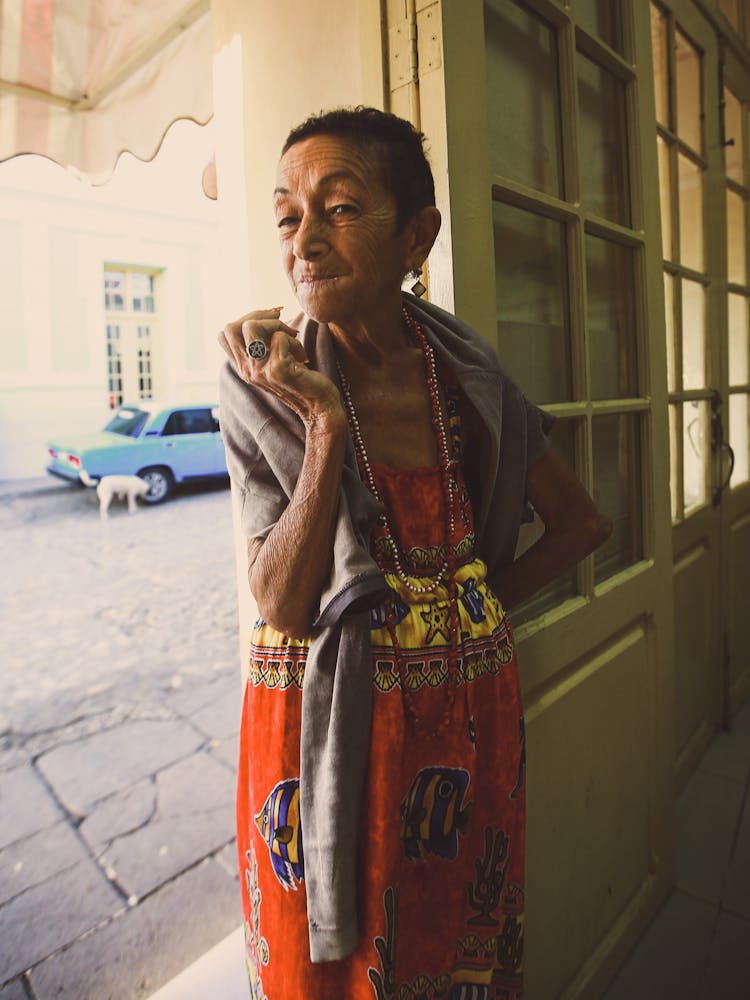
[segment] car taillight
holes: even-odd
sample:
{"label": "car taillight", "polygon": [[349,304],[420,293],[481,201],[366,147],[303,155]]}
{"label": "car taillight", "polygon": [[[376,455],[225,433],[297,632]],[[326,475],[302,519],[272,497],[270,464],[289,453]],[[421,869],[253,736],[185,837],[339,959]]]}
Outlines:
{"label": "car taillight", "polygon": [[57,457],[57,450],[51,447],[48,447],[48,453],[52,459],[58,458]]}
{"label": "car taillight", "polygon": [[79,457],[75,455],[69,454],[69,464],[76,468],[81,468],[81,461]]}

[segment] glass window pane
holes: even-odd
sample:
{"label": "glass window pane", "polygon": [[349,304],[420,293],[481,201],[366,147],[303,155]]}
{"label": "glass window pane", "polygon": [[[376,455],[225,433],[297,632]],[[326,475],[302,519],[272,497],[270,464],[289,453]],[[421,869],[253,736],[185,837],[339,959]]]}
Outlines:
{"label": "glass window pane", "polygon": [[672,520],[676,521],[681,514],[679,497],[680,493],[679,486],[679,430],[678,423],[679,411],[676,405],[670,404],[669,409],[669,448],[670,470],[670,503]]}
{"label": "glass window pane", "polygon": [[485,20],[489,137],[491,168],[494,173],[512,178],[536,189],[562,196],[561,128],[558,98],[556,37],[552,29],[536,16],[505,0],[496,0],[484,6]]}
{"label": "glass window pane", "polygon": [[540,404],[572,399],[570,340],[567,300],[565,234],[563,224],[502,203],[494,203],[493,211],[495,245],[496,305],[499,349],[503,360],[530,398]]}
{"label": "glass window pane", "polygon": [[678,161],[679,207],[680,235],[680,260],[683,265],[697,271],[703,271],[704,266],[703,235],[703,207],[702,168],[680,153]]}
{"label": "glass window pane", "polygon": [[656,5],[651,4],[651,26],[652,54],[655,90],[656,114],[657,121],[666,126],[670,126],[669,110],[667,17]]}
{"label": "glass window pane", "polygon": [[682,280],[682,364],[683,388],[688,389],[702,388],[706,386],[706,341],[705,318],[705,292],[703,286],[695,281]]}
{"label": "glass window pane", "polygon": [[729,322],[729,385],[740,385],[747,384],[750,380],[750,362],[749,313],[748,300],[743,296],[730,294],[728,300]]}
{"label": "glass window pane", "polygon": [[750,478],[749,463],[750,453],[749,426],[750,414],[748,404],[748,394],[730,394],[729,401],[729,442],[734,450],[735,458],[735,464],[730,482],[733,488],[745,482]]}
{"label": "glass window pane", "polygon": [[575,17],[579,25],[591,34],[595,35],[618,52],[622,52],[622,37],[620,11],[620,0],[574,0],[573,4]]}
{"label": "glass window pane", "polygon": [[709,404],[705,401],[689,401],[683,404],[683,481],[685,513],[707,502],[707,474],[710,458]]}
{"label": "glass window pane", "polygon": [[675,280],[670,274],[665,273],[664,277],[666,340],[667,358],[668,390],[673,391],[677,388],[676,377],[675,333],[674,310],[675,306],[674,297],[674,284]]}
{"label": "glass window pane", "polygon": [[678,29],[675,34],[675,61],[677,108],[677,133],[680,138],[699,153],[703,150],[701,135],[702,107],[701,94],[701,57],[698,51]]}
{"label": "glass window pane", "polygon": [[591,395],[593,399],[618,398],[636,395],[635,362],[636,334],[634,308],[635,297],[632,250],[606,240],[588,235],[586,240],[587,311],[591,376]]}
{"label": "glass window pane", "polygon": [[725,111],[725,167],[727,176],[739,183],[743,183],[743,165],[744,161],[743,148],[742,113],[741,103],[729,89],[724,87]]}
{"label": "glass window pane", "polygon": [[154,312],[154,299],[153,295],[154,287],[154,275],[136,272],[130,274],[130,287],[133,311],[139,312],[143,311],[148,312]]}
{"label": "glass window pane", "polygon": [[641,456],[639,418],[634,414],[595,416],[592,423],[593,465],[594,469],[594,498],[600,510],[612,518],[614,525],[613,533],[606,543],[595,551],[595,581],[598,583],[642,558],[641,503]]}
{"label": "glass window pane", "polygon": [[670,150],[668,144],[659,136],[657,142],[661,222],[663,258],[673,261],[672,224],[672,198],[670,160]]}
{"label": "glass window pane", "polygon": [[580,124],[579,133],[581,173],[581,199],[584,207],[602,216],[625,225],[630,225],[627,156],[627,139],[624,86],[619,80],[580,53],[577,57]]}
{"label": "glass window pane", "polygon": [[[553,581],[527,601],[513,609],[512,620],[515,625],[531,619],[573,597],[578,593],[576,568],[574,567],[561,577]],[[575,468],[575,435],[579,425],[578,421],[560,419],[554,424],[551,434],[552,447],[560,454],[571,467]],[[544,526],[538,515],[534,514],[533,521],[521,526],[516,554],[516,558],[540,538],[544,531]]]}
{"label": "glass window pane", "polygon": [[728,281],[740,284],[746,284],[745,222],[745,207],[743,198],[733,191],[727,190],[727,253]]}
{"label": "glass window pane", "polygon": [[124,310],[125,306],[125,283],[126,277],[124,272],[114,271],[104,271],[104,278],[105,302],[105,310],[112,311]]}

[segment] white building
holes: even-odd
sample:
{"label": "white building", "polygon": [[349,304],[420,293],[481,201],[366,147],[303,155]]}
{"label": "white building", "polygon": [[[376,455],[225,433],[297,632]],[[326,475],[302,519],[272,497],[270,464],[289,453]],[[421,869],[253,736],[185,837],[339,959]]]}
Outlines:
{"label": "white building", "polygon": [[226,318],[217,301],[218,206],[203,194],[200,177],[212,153],[212,128],[178,121],[169,132],[156,159],[146,164],[125,153],[110,183],[95,188],[42,157],[24,156],[0,164],[0,479],[40,475],[45,469],[48,436],[100,429],[114,404],[151,396],[189,402],[216,401],[216,331]]}

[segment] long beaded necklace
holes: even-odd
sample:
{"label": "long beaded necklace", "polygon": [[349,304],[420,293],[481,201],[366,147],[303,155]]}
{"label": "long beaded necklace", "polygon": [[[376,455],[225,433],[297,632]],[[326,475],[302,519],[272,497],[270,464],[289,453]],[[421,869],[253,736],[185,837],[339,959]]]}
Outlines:
{"label": "long beaded necklace", "polygon": [[337,367],[349,424],[361,474],[371,492],[384,508],[380,522],[395,564],[396,574],[405,587],[416,595],[435,592],[447,574],[450,620],[450,644],[448,658],[448,697],[441,723],[432,731],[428,731],[413,705],[411,690],[408,686],[403,654],[397,635],[397,622],[392,598],[385,600],[386,625],[392,642],[405,709],[419,735],[425,738],[436,738],[443,733],[451,722],[457,684],[458,638],[459,623],[455,574],[455,546],[454,542],[455,520],[454,500],[455,496],[455,462],[451,461],[439,393],[435,355],[420,326],[404,307],[403,312],[405,321],[423,353],[431,405],[431,421],[438,445],[441,481],[446,522],[446,555],[438,573],[429,584],[414,583],[403,570],[399,548],[394,536],[371,468],[351,394],[351,388],[339,362]]}

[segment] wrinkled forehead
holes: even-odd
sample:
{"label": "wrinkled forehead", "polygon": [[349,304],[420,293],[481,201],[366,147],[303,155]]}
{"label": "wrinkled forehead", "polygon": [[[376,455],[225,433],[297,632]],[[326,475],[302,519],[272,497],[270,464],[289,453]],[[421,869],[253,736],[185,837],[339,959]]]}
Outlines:
{"label": "wrinkled forehead", "polygon": [[322,186],[349,183],[378,196],[385,193],[379,152],[374,143],[330,135],[317,135],[302,140],[291,146],[281,157],[277,167],[275,195],[287,193],[298,194],[318,189]]}

